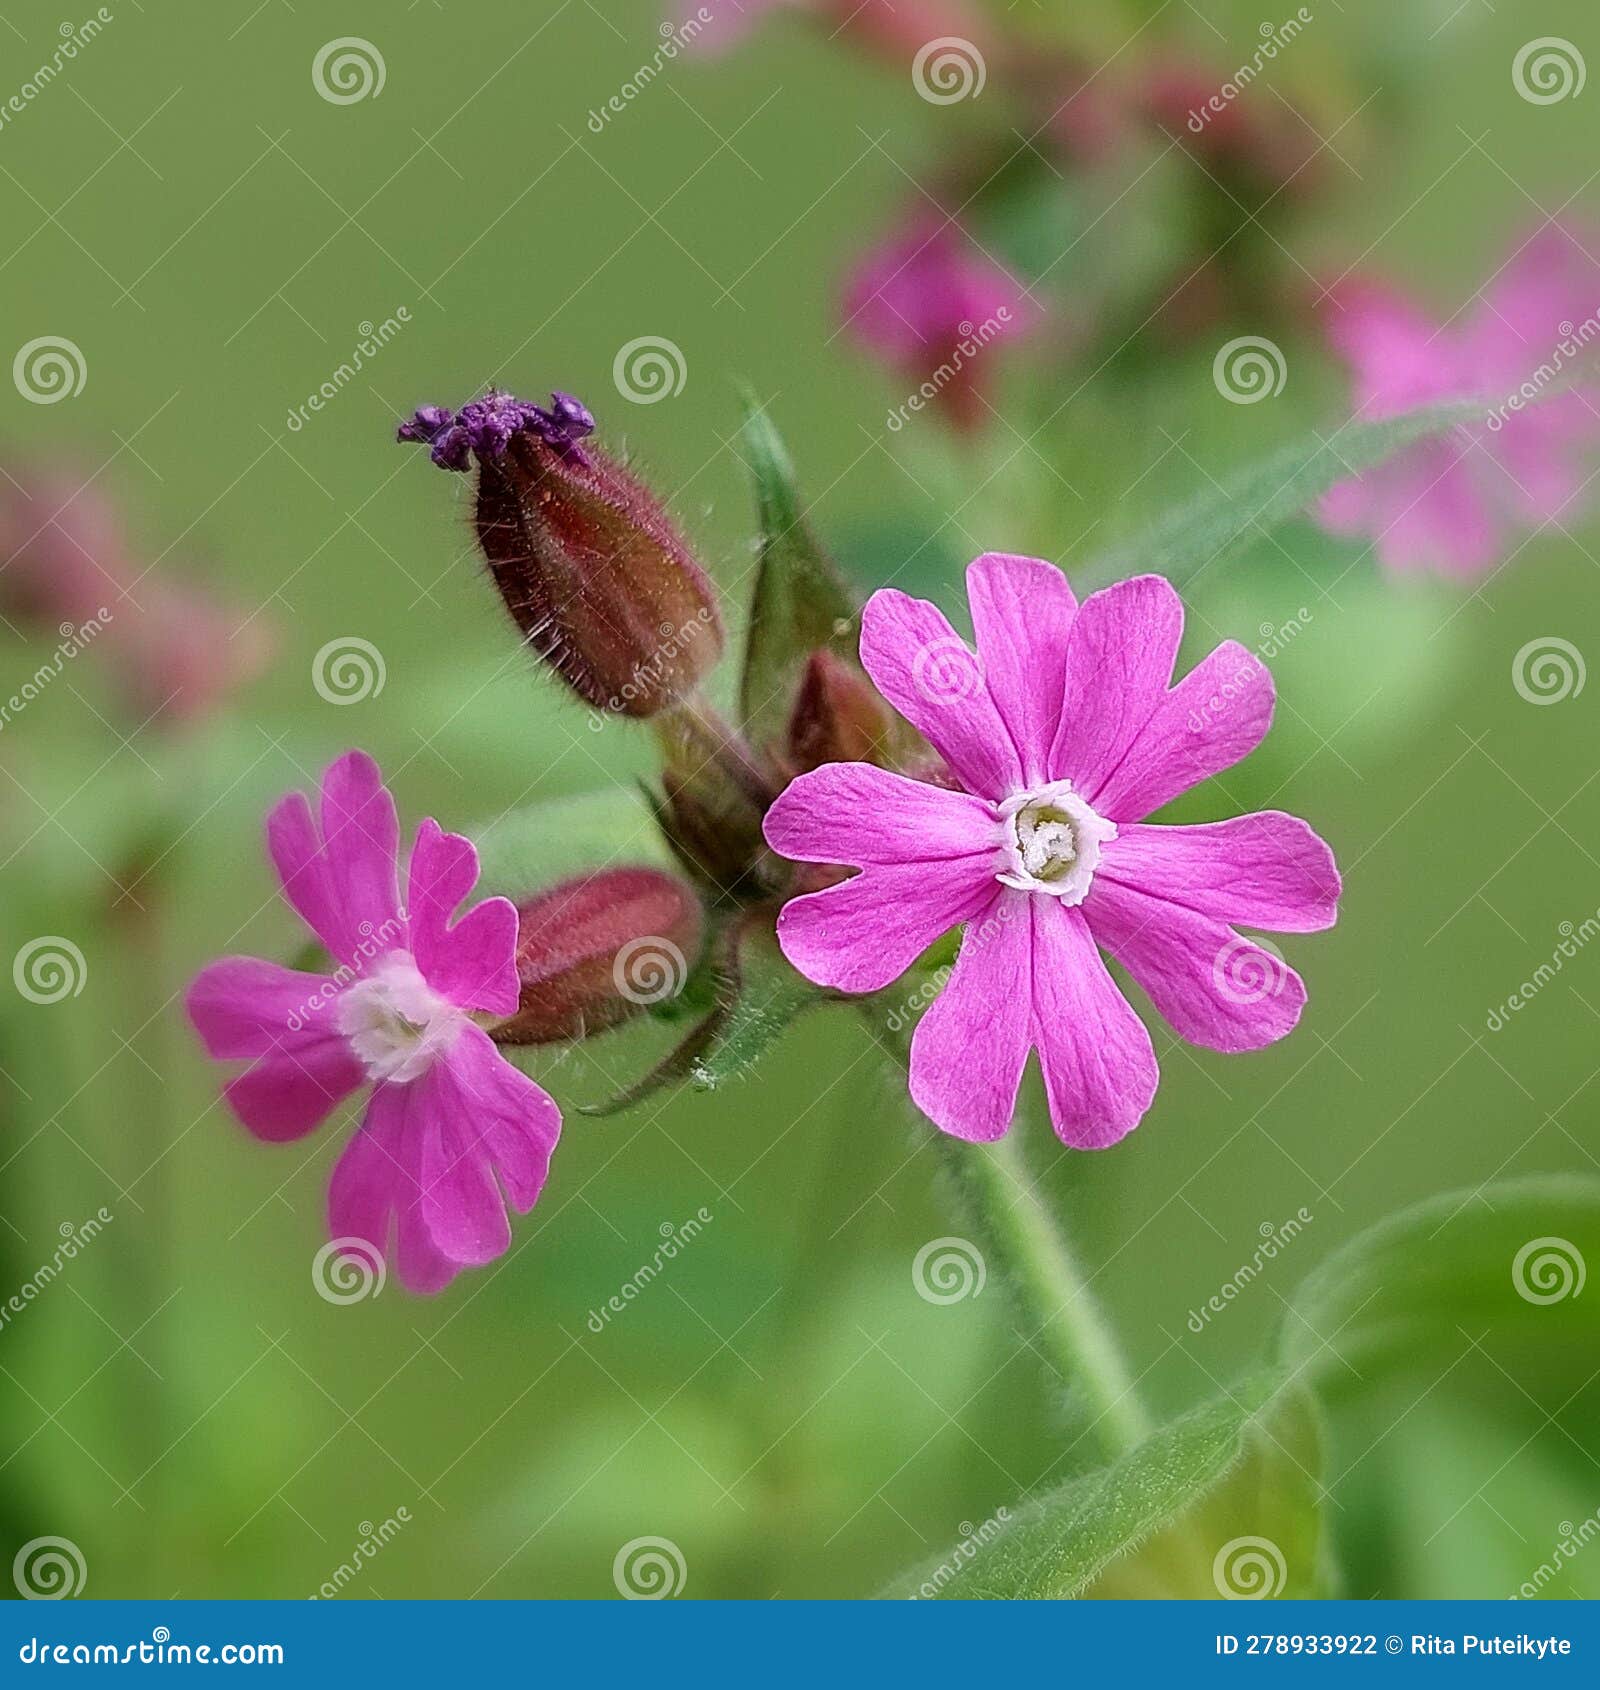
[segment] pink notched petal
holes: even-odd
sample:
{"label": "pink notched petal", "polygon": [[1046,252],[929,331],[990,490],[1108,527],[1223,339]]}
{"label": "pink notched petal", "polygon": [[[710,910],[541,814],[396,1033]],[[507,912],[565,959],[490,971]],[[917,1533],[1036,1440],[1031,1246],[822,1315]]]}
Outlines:
{"label": "pink notched petal", "polygon": [[398,823],[392,798],[383,785],[376,763],[364,753],[352,750],[332,764],[323,776],[319,828],[304,794],[291,793],[268,815],[268,850],[281,877],[287,900],[338,961],[349,965],[403,943],[396,878]]}
{"label": "pink notched petal", "polygon": [[1067,663],[1068,636],[1079,607],[1063,572],[1051,564],[1031,558],[995,553],[983,555],[969,566],[966,578],[976,644],[990,694],[1020,756],[1025,784],[1034,785],[1047,781],[1050,755],[1060,724],[1064,699],[1068,696]]}
{"label": "pink notched petal", "polygon": [[1146,992],[1157,1010],[1181,1037],[1195,1044],[1230,1053],[1259,1049],[1285,1036],[1297,1023],[1307,995],[1300,977],[1274,954],[1234,933],[1228,926],[1185,907],[1114,883],[1098,881],[1082,912],[1095,939],[1116,957]]}
{"label": "pink notched petal", "polygon": [[240,1120],[256,1137],[271,1142],[292,1141],[312,1131],[345,1099],[363,1084],[366,1076],[341,1037],[315,1037],[260,1060],[224,1087],[224,1096]]}
{"label": "pink notched petal", "polygon": [[419,970],[432,989],[459,1007],[510,1016],[518,1007],[519,989],[515,958],[517,923],[516,907],[506,898],[485,899],[451,927],[450,917],[477,882],[479,864],[476,849],[465,837],[444,833],[431,817],[421,823],[410,863],[407,905],[413,954]]}
{"label": "pink notched petal", "polygon": [[861,763],[829,763],[797,777],[768,810],[764,824],[765,837],[774,850],[794,861],[867,867],[915,861],[935,864],[949,859],[984,854],[997,858],[1001,827],[991,807],[977,798]]}
{"label": "pink notched petal", "polygon": [[1053,1126],[1062,1143],[1077,1149],[1100,1149],[1114,1143],[1136,1127],[1153,1100],[1160,1075],[1149,1033],[1110,975],[1091,936],[1083,908],[1064,907],[1054,898],[1032,896],[1033,1039],[1038,1049]]}
{"label": "pink notched petal", "polygon": [[1332,926],[1342,885],[1330,848],[1303,820],[1274,810],[1195,826],[1126,825],[1103,847],[1096,889],[1115,883],[1186,908],[1219,922],[1278,932],[1309,932]]}
{"label": "pink notched petal", "polygon": [[407,1289],[428,1294],[442,1288],[463,1268],[499,1258],[510,1244],[505,1199],[520,1213],[530,1209],[540,1193],[560,1131],[560,1114],[553,1100],[528,1077],[505,1061],[481,1029],[465,1026],[447,1054],[414,1083],[377,1086],[364,1121],[339,1160],[328,1194],[331,1236],[359,1238],[387,1256],[392,1216],[399,1272]]}
{"label": "pink notched petal", "polygon": [[777,937],[784,955],[798,971],[817,984],[854,993],[878,991],[900,975],[936,940],[983,909],[994,888],[993,852],[936,864],[910,863],[870,867],[851,880],[789,901],[778,914]]}
{"label": "pink notched petal", "polygon": [[1021,1077],[1030,1047],[1031,923],[1028,894],[994,886],[986,907],[967,925],[955,966],[940,994],[924,1014],[912,1038],[909,1082],[911,1097],[919,1109],[943,1131],[968,1141],[987,1142],[1004,1135],[1011,1121]]}
{"label": "pink notched petal", "polygon": [[920,731],[971,793],[997,799],[1021,786],[1021,763],[1008,729],[987,686],[980,663],[935,605],[885,588],[874,594],[863,611],[860,644],[862,665],[891,705]]}
{"label": "pink notched petal", "polygon": [[1100,797],[1167,693],[1183,629],[1183,608],[1176,592],[1162,576],[1146,575],[1114,584],[1085,600],[1072,624],[1065,648],[1064,704],[1049,761],[1052,777],[1071,779],[1078,791],[1103,814],[1119,819]]}

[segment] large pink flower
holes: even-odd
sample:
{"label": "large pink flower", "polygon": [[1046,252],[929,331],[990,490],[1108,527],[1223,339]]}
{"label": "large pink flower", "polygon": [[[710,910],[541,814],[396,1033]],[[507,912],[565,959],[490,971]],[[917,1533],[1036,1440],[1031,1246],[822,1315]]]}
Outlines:
{"label": "large pink flower", "polygon": [[279,1143],[307,1135],[348,1095],[371,1082],[364,1118],[335,1167],[327,1203],[331,1235],[386,1255],[393,1221],[401,1281],[415,1292],[437,1292],[464,1267],[493,1261],[510,1246],[505,1200],[525,1214],[540,1194],[560,1129],[558,1106],[535,1082],[505,1061],[471,1014],[505,1018],[519,1007],[516,907],[503,897],[484,900],[452,925],[451,917],[477,881],[478,859],[473,844],[425,819],[412,848],[405,905],[400,902],[396,808],[373,759],[353,750],[331,765],[323,777],[318,816],[302,793],[287,795],[268,817],[268,847],[290,903],[338,964],[332,975],[305,973],[255,958],[227,957],[207,967],[189,989],[187,1009],[211,1056],[252,1064],[224,1087],[230,1106],[256,1137]]}
{"label": "large pink flower", "polygon": [[941,1129],[968,1140],[992,1140],[1007,1131],[1028,1052],[1037,1049],[1056,1133],[1074,1148],[1103,1148],[1132,1130],[1150,1105],[1159,1075],[1149,1033],[1108,973],[1101,949],[1122,963],[1180,1037],[1223,1052],[1261,1048],[1288,1033],[1306,999],[1302,980],[1273,952],[1238,935],[1235,924],[1281,931],[1321,930],[1334,922],[1340,883],[1328,846],[1300,819],[1270,811],[1199,826],[1149,826],[1141,818],[1251,752],[1268,729],[1275,692],[1266,666],[1236,642],[1223,643],[1177,685],[1170,685],[1183,625],[1181,600],[1165,578],[1143,575],[1077,601],[1061,572],[1037,560],[991,553],[968,569],[976,656],[933,605],[891,590],[876,592],[863,613],[860,657],[875,683],[946,761],[958,791],[861,764],[830,764],[796,778],[766,816],[767,840],[787,858],[859,868],[858,876],[786,904],[777,929],[785,956],[811,980],[848,993],[883,989],[949,928],[966,927],[954,969],[911,1041],[911,1097]]}
{"label": "large pink flower", "polygon": [[1353,369],[1355,414],[1369,421],[1445,400],[1479,399],[1485,414],[1441,439],[1418,444],[1376,470],[1336,485],[1321,502],[1320,518],[1333,532],[1370,537],[1382,563],[1396,570],[1433,570],[1464,577],[1481,574],[1504,557],[1513,528],[1563,520],[1575,509],[1586,482],[1585,452],[1600,441],[1600,387],[1561,389],[1588,358],[1600,296],[1600,267],[1570,231],[1553,224],[1524,244],[1461,323],[1443,327],[1394,292],[1362,281],[1335,291],[1328,337]]}

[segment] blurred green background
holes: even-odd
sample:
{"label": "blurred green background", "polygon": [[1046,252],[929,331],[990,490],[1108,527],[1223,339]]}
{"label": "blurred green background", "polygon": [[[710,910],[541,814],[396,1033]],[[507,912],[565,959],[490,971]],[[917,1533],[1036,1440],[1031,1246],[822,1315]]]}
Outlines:
{"label": "blurred green background", "polygon": [[[931,424],[890,439],[882,420],[902,389],[836,332],[839,278],[968,114],[919,100],[907,77],[779,16],[723,61],[679,62],[596,135],[586,119],[657,47],[653,1],[305,6],[179,0],[126,10],[0,134],[0,314],[15,343],[61,334],[83,349],[85,390],[50,407],[0,389],[6,459],[70,458],[125,503],[146,559],[200,576],[272,625],[277,656],[227,720],[173,733],[120,720],[89,655],[0,732],[4,956],[41,933],[69,936],[87,961],[81,995],[43,1006],[6,991],[0,1022],[0,1263],[16,1285],[102,1205],[115,1220],[0,1336],[7,1543],[56,1533],[82,1548],[91,1596],[307,1596],[378,1521],[411,1515],[348,1595],[609,1596],[619,1546],[655,1534],[681,1546],[691,1596],[856,1596],[1089,1457],[1073,1407],[1025,1343],[999,1289],[947,1307],[917,1297],[910,1262],[924,1242],[962,1229],[871,1041],[841,1012],[803,1021],[749,1084],[600,1121],[571,1115],[548,1190],[503,1263],[426,1302],[401,1292],[333,1307],[310,1276],[339,1122],[299,1146],[259,1146],[226,1115],[180,1011],[184,981],[222,949],[286,957],[300,941],[262,857],[263,810],[351,743],[379,757],[407,818],[473,825],[527,800],[619,785],[646,765],[625,725],[599,731],[520,656],[471,554],[459,479],[392,444],[393,421],[421,400],[460,403],[492,379],[536,398],[555,385],[581,394],[670,502],[737,605],[752,554],[735,382],[748,379],[787,435],[822,531],[867,586],[890,578],[959,607],[959,565],[980,548],[1030,550],[1072,565],[1233,464],[1342,414],[1342,379],[1313,339],[1286,344],[1291,379],[1269,406],[1220,405],[1203,342],[1125,384],[1009,358],[1002,409],[1024,433],[1060,409],[1017,463],[1004,437],[952,450]],[[1272,806],[1308,815],[1339,852],[1348,894],[1336,931],[1283,943],[1313,993],[1298,1034],[1266,1053],[1231,1059],[1158,1041],[1165,1083],[1141,1131],[1109,1155],[1071,1156],[1032,1132],[1029,1149],[1161,1409],[1187,1407],[1248,1364],[1299,1278],[1349,1236],[1413,1198],[1530,1171],[1595,1171],[1600,952],[1584,954],[1502,1033],[1485,1019],[1600,901],[1595,688],[1540,709],[1512,689],[1513,656],[1535,637],[1593,638],[1598,528],[1591,521],[1541,533],[1481,589],[1378,579],[1373,561],[1303,524],[1199,582],[1187,655],[1308,613],[1274,668],[1282,703],[1268,746],[1191,804],[1196,815]],[[1594,209],[1595,94],[1543,108],[1516,96],[1508,66],[1536,22],[1505,7],[1347,3],[1317,20],[1274,75],[1320,111],[1365,111],[1327,197],[1285,237],[1308,276],[1363,263],[1452,314],[1544,215]],[[1591,1368],[1534,1395],[1465,1331],[1332,1418],[1330,1519],[1349,1595],[1507,1595],[1600,1500]],[[1259,7],[1080,7],[1086,49],[1156,38],[1233,65],[1254,46]],[[334,31],[382,48],[382,95],[345,106],[318,97],[309,67]],[[617,395],[612,359],[646,334],[682,349],[683,392],[647,407]],[[316,653],[354,635],[382,653],[384,690],[355,704],[329,704],[311,684]],[[644,1059],[626,1036],[541,1065],[564,1102],[594,1099]],[[594,1334],[585,1319],[702,1205],[715,1220],[631,1309]],[[1315,1217],[1267,1274],[1197,1335],[1187,1317],[1301,1207]],[[412,319],[353,384],[297,431],[287,416],[397,306]],[[13,8],[0,36],[1,95],[52,49],[59,19]],[[1600,47],[1588,5],[1541,6],[1536,29]],[[1600,1594],[1600,1551],[1568,1566],[1549,1594]],[[0,656],[19,682],[42,652],[7,635]],[[1071,40],[1055,8],[1024,9],[1025,28]],[[1108,234],[1152,211],[1136,191],[1108,212]]]}

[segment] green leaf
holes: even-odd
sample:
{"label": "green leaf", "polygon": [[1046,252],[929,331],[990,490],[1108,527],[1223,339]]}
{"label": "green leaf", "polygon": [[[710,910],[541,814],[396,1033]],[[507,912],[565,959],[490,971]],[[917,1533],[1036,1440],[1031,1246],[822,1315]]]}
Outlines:
{"label": "green leaf", "polygon": [[1299,514],[1342,479],[1371,470],[1418,441],[1483,418],[1483,404],[1474,401],[1429,407],[1373,422],[1354,421],[1287,446],[1223,484],[1204,491],[1157,520],[1139,534],[1087,564],[1076,584],[1090,590],[1133,573],[1152,571],[1166,574],[1177,586],[1251,537],[1266,534]]}
{"label": "green leaf", "polygon": [[773,934],[771,910],[753,910],[725,923],[712,937],[702,967],[685,987],[685,997],[709,990],[715,1005],[681,1042],[639,1080],[600,1104],[586,1107],[582,1112],[603,1117],[626,1109],[666,1087],[686,1082],[699,1091],[712,1091],[747,1073],[801,1014],[831,1000],[831,995],[802,978],[782,956]]}
{"label": "green leaf", "polygon": [[757,746],[770,744],[782,737],[803,666],[811,651],[825,647],[853,663],[857,653],[858,607],[843,578],[807,525],[791,462],[774,424],[748,394],[742,442],[754,479],[760,529],[760,559],[752,606],[740,695],[743,728]]}
{"label": "green leaf", "polygon": [[886,1595],[972,1599],[1059,1599],[1100,1592],[1218,1595],[1222,1577],[1238,1592],[1259,1566],[1277,1597],[1312,1595],[1321,1591],[1321,1555],[1315,1508],[1318,1434],[1312,1405],[1303,1392],[1279,1394],[1281,1375],[1264,1373],[1165,1426],[1118,1461],[1026,1502],[896,1581]]}
{"label": "green leaf", "polygon": [[1287,1305],[1278,1350],[1285,1366],[1324,1389],[1356,1388],[1364,1371],[1399,1357],[1413,1362],[1443,1344],[1459,1350],[1464,1334],[1533,1336],[1566,1350],[1590,1354],[1600,1336],[1600,1296],[1581,1289],[1590,1262],[1600,1263],[1600,1179],[1551,1174],[1471,1188],[1428,1199],[1363,1232],[1325,1260],[1300,1286]]}
{"label": "green leaf", "polygon": [[519,900],[559,879],[624,864],[673,865],[647,803],[636,788],[620,786],[531,804],[509,812],[471,833],[480,855],[481,873],[476,895],[500,894]]}

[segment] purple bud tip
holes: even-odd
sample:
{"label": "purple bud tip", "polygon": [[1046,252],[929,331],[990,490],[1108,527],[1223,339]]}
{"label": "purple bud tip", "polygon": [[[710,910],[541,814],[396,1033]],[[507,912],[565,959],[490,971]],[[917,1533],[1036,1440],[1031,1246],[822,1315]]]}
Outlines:
{"label": "purple bud tip", "polygon": [[397,427],[398,441],[429,444],[433,463],[444,469],[463,473],[469,469],[473,453],[483,462],[500,458],[515,435],[527,431],[563,455],[585,465],[589,462],[579,443],[596,429],[591,411],[573,396],[555,391],[549,410],[492,389],[464,406],[458,415],[440,405],[423,405]]}

